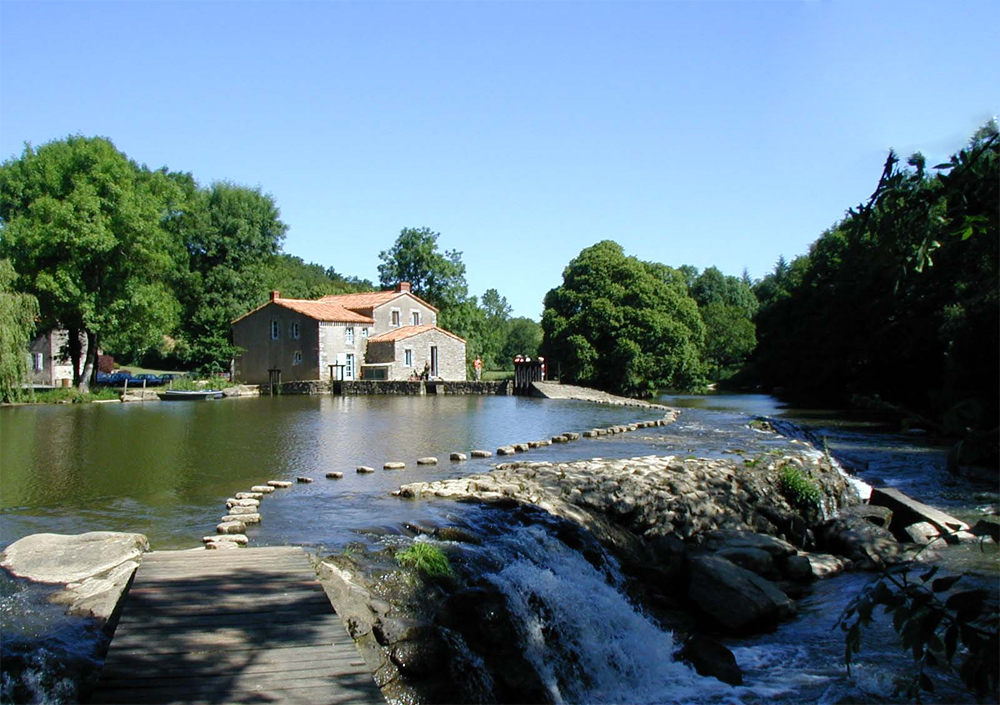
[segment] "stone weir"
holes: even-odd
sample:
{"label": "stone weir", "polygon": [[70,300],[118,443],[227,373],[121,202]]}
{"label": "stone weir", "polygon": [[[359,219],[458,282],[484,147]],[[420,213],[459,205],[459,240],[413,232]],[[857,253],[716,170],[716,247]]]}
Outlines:
{"label": "stone weir", "polygon": [[[452,513],[448,525],[407,525],[403,533],[428,535],[412,546],[427,544],[445,558],[437,569],[410,563],[402,547],[371,550],[360,544],[318,562],[321,578],[389,702],[552,702],[508,600],[491,576],[515,559],[501,548],[520,527],[542,527],[556,540],[611,576],[624,575],[620,590],[663,628],[678,634],[678,655],[701,673],[735,685],[743,679],[733,656],[712,635],[764,632],[795,613],[795,600],[808,592],[808,582],[851,568],[871,567],[874,561],[903,558],[892,535],[876,526],[854,489],[824,455],[811,450],[748,458],[704,459],[658,456],[559,463],[524,461],[500,464],[487,473],[446,480],[404,484],[394,494],[407,500],[462,501],[467,510]],[[484,512],[497,519],[484,522]]]}
{"label": "stone weir", "polygon": [[448,381],[404,380],[400,381],[384,380],[350,380],[340,381],[309,380],[281,383],[281,394],[304,395],[335,394],[348,396],[355,395],[387,395],[400,396],[447,395],[510,395],[514,392],[510,381]]}

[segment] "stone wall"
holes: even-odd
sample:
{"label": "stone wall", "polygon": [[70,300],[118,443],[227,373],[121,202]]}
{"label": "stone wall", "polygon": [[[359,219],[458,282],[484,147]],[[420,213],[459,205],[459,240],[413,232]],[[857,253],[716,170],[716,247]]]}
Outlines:
{"label": "stone wall", "polygon": [[439,394],[470,395],[512,395],[513,387],[511,380],[497,381],[471,381],[448,381],[439,383]]}
{"label": "stone wall", "polygon": [[342,382],[341,387],[341,394],[346,395],[422,395],[426,393],[422,381],[376,380],[356,380],[351,382]]}
{"label": "stone wall", "polygon": [[[353,380],[334,383],[332,392],[344,395],[423,395],[429,393],[456,395],[512,395],[512,385],[510,381],[456,381],[434,382],[391,380]],[[328,380],[290,381],[281,385],[281,393],[306,395],[325,394],[332,393],[330,384]]]}

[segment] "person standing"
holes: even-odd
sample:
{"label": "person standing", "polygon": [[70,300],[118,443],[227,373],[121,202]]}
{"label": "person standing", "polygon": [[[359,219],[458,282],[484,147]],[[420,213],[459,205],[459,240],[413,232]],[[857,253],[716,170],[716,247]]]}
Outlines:
{"label": "person standing", "polygon": [[474,365],[475,378],[477,381],[481,380],[483,363],[481,357],[477,355],[476,359],[474,361]]}

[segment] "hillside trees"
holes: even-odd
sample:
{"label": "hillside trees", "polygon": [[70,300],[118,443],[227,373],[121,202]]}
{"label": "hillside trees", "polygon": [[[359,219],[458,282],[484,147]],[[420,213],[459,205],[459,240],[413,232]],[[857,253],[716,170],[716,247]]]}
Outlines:
{"label": "hillside trees", "polygon": [[154,345],[177,324],[179,309],[168,283],[178,255],[176,244],[163,225],[177,190],[162,172],[152,172],[132,162],[107,139],[74,136],[35,148],[27,146],[19,159],[8,160],[0,168],[0,218],[2,225],[0,256],[8,257],[19,274],[17,288],[38,298],[43,325],[68,328],[73,342],[83,333],[87,341],[87,356],[81,361],[81,349],[68,350],[74,367],[74,384],[85,390],[95,366],[98,347],[103,345],[138,353]]}
{"label": "hillside trees", "polygon": [[12,287],[16,278],[16,274],[9,260],[0,260],[0,402],[5,403],[18,401],[31,391],[24,386],[28,379],[27,356],[28,346],[34,332],[38,309],[37,300],[32,296],[14,291]]}
{"label": "hillside trees", "polygon": [[642,395],[651,393],[660,387],[690,389],[703,385],[705,369],[700,356],[705,337],[705,327],[695,301],[689,297],[683,274],[663,265],[653,265],[625,255],[620,245],[612,241],[603,241],[583,250],[564,270],[562,285],[547,292],[542,322],[544,337],[541,351],[544,356],[560,363],[563,375],[567,380],[626,395]]}

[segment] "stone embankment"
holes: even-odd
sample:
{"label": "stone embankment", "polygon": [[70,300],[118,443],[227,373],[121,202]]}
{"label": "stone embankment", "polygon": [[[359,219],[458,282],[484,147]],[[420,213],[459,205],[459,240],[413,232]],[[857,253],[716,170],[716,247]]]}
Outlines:
{"label": "stone embankment", "polygon": [[632,406],[667,410],[669,407],[647,401],[613,395],[606,392],[584,387],[553,382],[533,382],[532,387],[532,395],[550,399],[573,400],[620,406]]}

